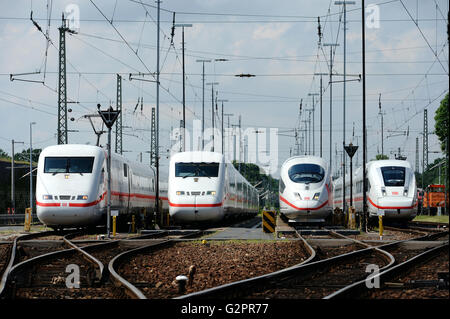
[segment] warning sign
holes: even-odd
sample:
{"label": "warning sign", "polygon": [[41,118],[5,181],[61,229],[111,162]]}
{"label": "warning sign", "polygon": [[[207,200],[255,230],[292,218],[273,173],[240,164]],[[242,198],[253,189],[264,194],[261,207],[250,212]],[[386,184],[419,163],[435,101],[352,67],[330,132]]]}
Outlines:
{"label": "warning sign", "polygon": [[262,221],[263,227],[263,231],[266,233],[271,233],[275,232],[276,222],[276,212],[274,211],[263,211],[263,215],[262,213],[263,219],[263,223]]}

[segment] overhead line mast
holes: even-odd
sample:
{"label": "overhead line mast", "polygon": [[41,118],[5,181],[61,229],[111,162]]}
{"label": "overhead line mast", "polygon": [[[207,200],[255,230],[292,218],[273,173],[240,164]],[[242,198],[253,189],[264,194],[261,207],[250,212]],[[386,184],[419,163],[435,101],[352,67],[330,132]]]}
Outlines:
{"label": "overhead line mast", "polygon": [[65,32],[73,33],[77,33],[69,29],[66,25],[66,21],[62,13],[62,25],[59,29],[59,66],[58,89],[58,112],[57,135],[57,144],[68,144],[68,136],[67,113],[67,88],[66,65],[66,49]]}
{"label": "overhead line mast", "polygon": [[122,78],[118,73],[117,75],[117,96],[116,103],[117,103],[116,107],[119,112],[118,118],[116,122],[116,139],[115,152],[119,154],[123,154],[122,137],[122,105]]}
{"label": "overhead line mast", "polygon": [[156,212],[160,212],[159,183],[159,177],[160,173],[159,164],[159,89],[160,83],[159,79],[160,73],[160,18],[160,0],[157,0],[157,56],[156,79],[156,121],[156,160],[155,164],[156,170],[156,186],[156,211],[154,220],[156,224]]}

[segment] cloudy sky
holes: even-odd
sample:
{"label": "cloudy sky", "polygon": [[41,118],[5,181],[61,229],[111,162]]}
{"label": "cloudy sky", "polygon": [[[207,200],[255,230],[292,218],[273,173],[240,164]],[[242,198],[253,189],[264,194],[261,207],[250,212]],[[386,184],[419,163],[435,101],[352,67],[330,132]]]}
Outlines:
{"label": "cloudy sky", "polygon": [[[299,129],[300,151],[306,146],[302,133],[313,105],[311,93],[320,93],[320,77],[313,73],[329,73],[330,48],[319,44],[317,16],[321,19],[322,43],[340,43],[333,53],[333,81],[342,81],[344,69],[344,34],[342,6],[328,0],[303,1],[229,0],[167,0],[161,3],[161,58],[160,141],[163,164],[167,162],[167,151],[176,141],[170,141],[171,128],[177,128],[182,117],[182,69],[181,28],[176,28],[172,46],[170,45],[174,11],[176,23],[193,24],[185,29],[186,109],[186,128],[192,133],[194,120],[200,120],[202,115],[202,65],[197,59],[227,59],[205,64],[206,82],[216,82],[217,98],[225,100],[225,113],[231,113],[230,122],[236,125],[240,114],[243,128],[278,129],[278,139],[277,156],[274,161],[277,167],[296,152],[294,129]],[[29,147],[29,126],[33,120],[33,147],[42,148],[56,143],[59,30],[62,12],[73,4],[79,7],[79,27],[77,34],[66,34],[68,100],[77,103],[70,103],[69,143],[96,144],[96,137],[89,122],[82,115],[95,113],[97,102],[105,108],[116,103],[116,73],[123,75],[123,143],[124,155],[132,160],[149,161],[151,108],[156,104],[156,86],[153,82],[130,80],[128,74],[156,72],[156,26],[157,12],[154,1],[144,0],[22,0],[14,1],[0,0],[0,108],[3,115],[0,121],[0,148],[11,153],[11,139],[25,142],[24,146],[16,144],[16,150]],[[368,148],[368,159],[381,152],[381,120],[378,102],[380,92],[384,124],[384,153],[393,158],[399,150],[415,166],[416,137],[420,138],[420,162],[422,157],[423,110],[428,109],[429,131],[434,131],[434,113],[449,87],[446,24],[448,0],[395,0],[391,1],[366,1],[366,5],[378,5],[379,26],[366,28],[366,69]],[[347,5],[346,60],[347,81],[362,73],[361,16],[361,1]],[[357,81],[346,82],[346,97],[345,142],[362,145],[362,83]],[[340,165],[344,127],[343,114],[343,82],[332,84],[332,148],[334,169]],[[329,160],[330,118],[330,93],[329,76],[323,76],[323,157]],[[320,104],[317,95],[315,104],[314,137],[311,153],[320,154]],[[211,127],[211,86],[205,86],[205,127]],[[442,155],[436,135],[429,135],[429,162]],[[355,157],[358,165],[362,164],[362,146]],[[251,78],[236,78],[235,74],[254,74]],[[41,33],[30,19],[30,13],[41,28]],[[48,46],[44,34],[48,29],[51,42]],[[95,120],[96,129],[101,129],[101,121]],[[299,102],[303,100],[301,118],[299,114]],[[101,144],[106,145],[106,134],[101,137]],[[135,107],[143,97],[143,108]],[[370,18],[374,10],[365,14]],[[154,79],[150,74],[145,79]]]}

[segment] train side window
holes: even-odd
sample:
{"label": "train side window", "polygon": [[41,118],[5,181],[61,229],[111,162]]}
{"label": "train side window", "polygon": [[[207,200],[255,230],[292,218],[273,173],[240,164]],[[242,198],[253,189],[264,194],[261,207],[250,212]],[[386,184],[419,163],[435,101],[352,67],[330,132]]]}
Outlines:
{"label": "train side window", "polygon": [[127,164],[125,163],[123,164],[124,172],[124,177],[127,177],[128,175]]}

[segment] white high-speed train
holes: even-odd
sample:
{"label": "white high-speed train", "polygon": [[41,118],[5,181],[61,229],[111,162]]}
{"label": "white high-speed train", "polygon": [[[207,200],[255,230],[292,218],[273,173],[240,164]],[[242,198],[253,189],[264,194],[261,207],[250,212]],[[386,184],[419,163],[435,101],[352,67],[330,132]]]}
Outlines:
{"label": "white high-speed train", "polygon": [[168,188],[169,210],[170,217],[175,223],[216,222],[229,217],[247,214],[252,215],[258,212],[259,199],[257,190],[234,168],[233,164],[226,160],[223,154],[213,152],[196,151],[192,152],[182,152],[174,154],[170,159]]}
{"label": "white high-speed train", "polygon": [[[416,182],[414,172],[409,162],[402,160],[379,160],[367,163],[367,206],[370,217],[376,217],[380,213],[384,213],[384,218],[402,220],[411,220],[416,216],[418,204]],[[358,213],[363,211],[363,175],[362,166],[355,171],[353,179],[353,205]],[[334,181],[334,207],[342,209],[342,177]],[[350,179],[347,175],[346,180],[346,200],[348,204],[350,200]]]}
{"label": "white high-speed train", "polygon": [[331,190],[331,180],[329,167],[327,162],[323,158],[312,156],[295,156],[286,160],[283,164],[280,171],[279,194],[280,212],[291,220],[301,222],[323,222],[332,213]]}
{"label": "white high-speed train", "polygon": [[[36,192],[36,198],[37,216],[42,223],[53,228],[58,228],[96,225],[106,220],[107,200],[107,151],[97,146],[68,144],[69,145],[56,145],[45,148],[41,153],[38,162]],[[119,210],[119,216],[134,213],[141,213],[144,207],[148,213],[155,211],[155,171],[152,167],[139,163],[132,162],[117,154],[111,154],[111,210]],[[160,197],[163,201],[163,210],[168,209],[167,202],[167,177],[160,176]]]}

